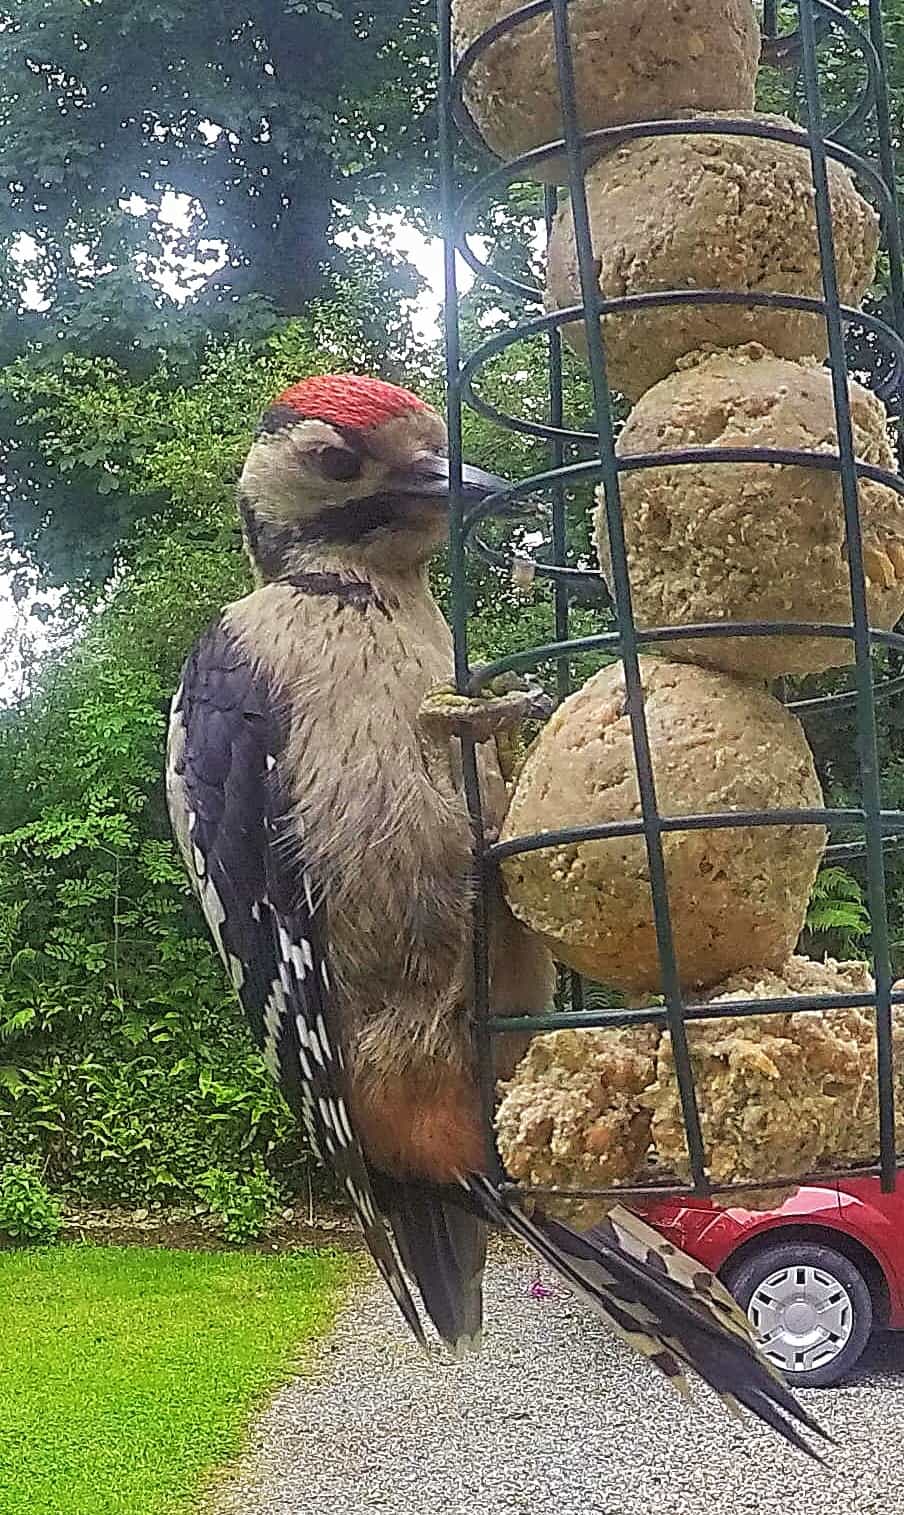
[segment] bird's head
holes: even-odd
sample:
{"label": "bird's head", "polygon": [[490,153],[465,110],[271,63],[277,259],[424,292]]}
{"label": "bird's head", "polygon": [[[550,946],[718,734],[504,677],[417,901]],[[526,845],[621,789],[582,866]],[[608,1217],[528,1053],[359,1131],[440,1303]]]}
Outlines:
{"label": "bird's head", "polygon": [[[265,579],[281,578],[318,560],[346,561],[389,570],[407,570],[424,564],[447,539],[450,484],[445,425],[437,412],[413,393],[377,379],[347,375],[307,378],[280,394],[263,416],[240,478],[239,499],[247,550],[258,573]],[[503,487],[506,481],[465,466],[462,481],[465,493],[478,500]]]}

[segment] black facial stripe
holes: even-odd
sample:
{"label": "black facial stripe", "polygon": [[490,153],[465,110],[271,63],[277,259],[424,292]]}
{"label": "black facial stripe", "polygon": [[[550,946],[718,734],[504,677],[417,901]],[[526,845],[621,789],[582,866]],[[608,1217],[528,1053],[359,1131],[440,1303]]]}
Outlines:
{"label": "black facial stripe", "polygon": [[369,581],[361,579],[343,579],[338,573],[324,572],[311,572],[288,575],[283,581],[303,594],[319,596],[335,596],[340,605],[348,605],[363,614],[372,605],[389,620],[391,607],[398,608],[398,601],[394,597],[382,598]]}
{"label": "black facial stripe", "polygon": [[268,521],[255,511],[253,503],[245,493],[239,492],[238,505],[250,556],[266,578],[273,578],[284,568],[288,554],[298,538],[298,529],[291,525],[282,525]]}
{"label": "black facial stripe", "polygon": [[407,516],[399,501],[388,495],[376,495],[325,510],[297,530],[295,540],[304,543],[324,543],[338,545],[346,545],[361,541],[381,530],[406,524]]}
{"label": "black facial stripe", "polygon": [[248,496],[240,493],[238,503],[250,555],[266,578],[273,578],[283,574],[293,548],[317,544],[339,546],[360,542],[380,531],[392,528],[404,529],[408,523],[408,515],[401,501],[382,495],[325,510],[307,523],[274,523],[258,514]]}
{"label": "black facial stripe", "polygon": [[327,509],[305,523],[275,524],[258,515],[250,501],[240,496],[239,505],[251,554],[266,577],[274,577],[282,572],[292,548],[314,545],[348,546],[365,541],[380,531],[410,528],[412,513],[418,509],[415,501],[402,500],[388,495],[376,496]]}
{"label": "black facial stripe", "polygon": [[238,507],[249,549],[253,557],[257,558],[259,547],[259,524],[250,499],[244,492],[239,491],[238,498]]}

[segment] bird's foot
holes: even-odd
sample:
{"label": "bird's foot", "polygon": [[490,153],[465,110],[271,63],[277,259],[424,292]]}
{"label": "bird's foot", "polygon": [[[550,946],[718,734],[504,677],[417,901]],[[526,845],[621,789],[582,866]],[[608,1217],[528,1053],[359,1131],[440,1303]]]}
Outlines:
{"label": "bird's foot", "polygon": [[419,710],[419,722],[433,736],[447,739],[451,737],[469,738],[476,743],[488,742],[505,733],[515,729],[527,720],[546,720],[553,710],[553,703],[543,690],[511,675],[503,675],[476,696],[461,695],[452,684],[437,687],[426,696]]}

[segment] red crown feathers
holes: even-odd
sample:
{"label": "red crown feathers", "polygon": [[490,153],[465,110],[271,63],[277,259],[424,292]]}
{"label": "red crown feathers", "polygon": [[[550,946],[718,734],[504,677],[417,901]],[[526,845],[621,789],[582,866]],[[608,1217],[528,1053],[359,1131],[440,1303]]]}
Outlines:
{"label": "red crown feathers", "polygon": [[371,428],[412,411],[423,411],[429,409],[425,402],[410,391],[375,378],[352,375],[310,377],[288,388],[275,399],[274,406],[287,407],[298,412],[300,418],[315,419],[331,424],[361,429]]}

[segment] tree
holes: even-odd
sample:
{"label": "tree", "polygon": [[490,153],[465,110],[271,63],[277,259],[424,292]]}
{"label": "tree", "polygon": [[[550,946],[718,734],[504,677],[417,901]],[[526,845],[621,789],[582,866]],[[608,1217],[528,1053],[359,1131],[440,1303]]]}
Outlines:
{"label": "tree", "polygon": [[[193,382],[212,335],[254,342],[324,293],[359,316],[372,306],[384,349],[401,296],[415,292],[417,277],[401,258],[371,257],[339,245],[335,234],[365,225],[373,209],[394,210],[405,201],[410,219],[429,221],[433,203],[434,77],[431,0],[227,0],[213,10],[176,0],[111,5],[95,0],[41,0],[0,11],[0,373],[0,502],[4,503],[11,555],[24,554],[51,583],[102,586],[141,511],[86,448],[61,470],[48,461],[48,419],[39,394],[73,380],[64,359],[89,355],[138,375],[165,370],[174,385]],[[195,294],[182,306],[160,290],[161,277]],[[176,227],[167,218],[167,194],[180,196],[186,224]]]}
{"label": "tree", "polygon": [[[374,210],[434,225],[432,1],[228,0],[213,17],[176,0],[37,0],[0,20],[0,492],[12,531],[6,550],[19,584],[64,585],[68,593],[55,623],[69,645],[41,665],[30,697],[0,719],[0,1160],[41,1156],[55,1184],[77,1193],[132,1200],[191,1195],[212,1161],[233,1169],[253,1150],[295,1183],[304,1155],[255,1058],[168,839],[160,779],[164,710],[187,646],[219,606],[247,584],[234,516],[233,485],[256,416],[276,390],[302,374],[349,366],[409,378],[440,404],[442,353],[414,341],[405,306],[411,275],[384,247],[349,249],[339,232],[364,225]],[[504,569],[475,566],[471,576],[471,653],[479,661],[553,637],[552,598],[542,580],[517,593]],[[480,375],[479,392],[502,409],[534,420],[546,418],[545,340],[511,346]],[[521,277],[535,267],[536,190],[516,187],[505,210],[488,209],[482,223],[498,266]],[[498,430],[472,414],[465,421],[466,455],[515,478],[548,466],[545,444]],[[837,873],[827,878],[811,922],[817,945],[859,943],[864,923],[857,883]],[[831,801],[857,800],[852,731],[837,715],[810,726]],[[466,351],[525,312],[498,292],[477,289],[464,308]],[[589,565],[590,489],[567,493],[571,559]],[[883,759],[891,797],[904,785],[899,726],[890,705],[882,714]],[[592,410],[586,371],[566,353],[567,416],[586,427]],[[542,504],[526,522],[485,532],[512,544],[539,530],[549,551],[549,520]],[[167,189],[189,197],[192,217],[182,230],[165,220]],[[155,283],[165,266],[195,292],[180,306]],[[902,20],[892,19],[896,135],[904,86],[898,75]],[[609,628],[598,607],[574,610],[575,635]],[[831,98],[849,89],[844,58],[828,70]],[[226,251],[220,269],[200,271],[208,240]],[[33,277],[41,308],[23,309],[24,278]],[[904,874],[893,875],[894,910],[904,909]],[[833,674],[811,692],[842,684]]]}
{"label": "tree", "polygon": [[[210,242],[225,244],[229,263],[211,284],[216,299],[263,291],[286,313],[297,313],[320,286],[322,266],[337,257],[328,235],[337,215],[358,214],[376,201],[398,203],[416,178],[419,191],[431,177],[433,58],[431,0],[225,0],[213,10],[174,0],[130,1],[112,7],[97,0],[42,0],[7,10],[0,36],[0,183],[3,187],[0,241],[8,256],[22,234],[39,244],[38,278],[55,323],[75,317],[113,285],[122,293],[165,255],[200,259]],[[166,189],[190,197],[193,220],[175,243],[159,213]],[[148,208],[137,216],[123,207],[138,195]]]}

